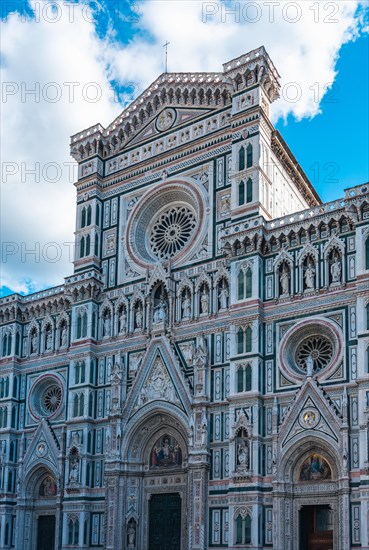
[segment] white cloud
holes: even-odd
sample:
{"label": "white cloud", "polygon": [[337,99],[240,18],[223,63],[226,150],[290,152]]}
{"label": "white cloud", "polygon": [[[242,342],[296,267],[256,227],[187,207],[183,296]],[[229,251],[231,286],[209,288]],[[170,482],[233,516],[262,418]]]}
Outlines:
{"label": "white cloud", "polygon": [[[55,24],[43,17],[25,20],[14,14],[1,24],[3,65],[1,69],[2,91],[2,145],[1,150],[2,172],[1,222],[2,226],[2,276],[7,285],[16,290],[30,288],[26,281],[31,279],[34,290],[63,283],[63,277],[72,273],[73,267],[70,262],[70,244],[73,240],[75,213],[75,198],[74,181],[69,153],[69,136],[97,122],[107,125],[120,111],[108,82],[105,58],[106,44],[97,38],[94,25],[90,23],[80,7],[76,5],[71,22],[69,10],[61,10],[61,19]],[[34,168],[38,162],[37,176],[25,173]],[[91,102],[99,92],[102,96],[98,103]],[[37,96],[25,93],[30,89],[37,89]],[[12,177],[7,175],[13,168],[16,172]],[[48,243],[57,243],[57,249]],[[61,100],[52,102],[59,95]],[[26,253],[34,249],[36,254]],[[18,91],[11,96],[10,91]]]}
{"label": "white cloud", "polygon": [[[63,283],[63,277],[72,273],[68,243],[73,241],[75,210],[75,192],[65,164],[72,161],[69,155],[69,136],[98,122],[106,126],[120,113],[108,80],[117,79],[124,83],[134,83],[134,91],[139,94],[163,71],[164,41],[169,40],[169,71],[221,71],[224,62],[264,44],[282,77],[282,87],[291,82],[297,83],[287,90],[291,96],[301,89],[299,101],[289,102],[285,95],[274,104],[274,117],[286,117],[290,112],[297,118],[313,116],[319,112],[319,103],[316,99],[317,90],[321,101],[325,85],[334,81],[336,60],[341,45],[356,37],[359,19],[354,17],[360,0],[285,2],[275,1],[273,23],[267,1],[255,2],[213,2],[151,0],[137,3],[135,11],[139,14],[136,33],[125,46],[114,40],[114,33],[110,31],[103,40],[97,36],[95,27],[86,16],[86,8],[74,5],[72,23],[69,9],[61,10],[61,19],[55,24],[42,17],[38,20],[23,20],[14,13],[1,23],[2,43],[2,58],[1,79],[3,83],[13,83],[19,91],[2,102],[2,163],[13,163],[22,168],[5,182],[2,173],[2,241],[15,243],[20,252],[9,256],[3,267],[4,281],[14,289],[40,288]],[[37,184],[29,174],[22,184],[21,172],[38,162],[44,170],[50,162],[64,167],[60,180],[54,183],[46,181],[42,174]],[[84,86],[91,81],[103,92],[97,104],[89,101],[94,90],[92,86],[86,91],[91,93],[87,98],[81,92]],[[21,89],[34,87],[37,82],[43,92],[38,103],[28,94],[23,102]],[[60,248],[61,258],[57,263],[44,258],[53,254],[48,242],[57,242]],[[36,247],[40,242],[38,258],[20,253]],[[57,88],[63,94],[56,104],[49,101]],[[70,82],[80,83],[74,89],[74,101],[70,102]],[[50,166],[46,173],[49,180],[54,176]],[[226,5],[237,12],[226,12]],[[58,87],[46,86],[54,81]],[[291,22],[298,15],[299,22]]]}

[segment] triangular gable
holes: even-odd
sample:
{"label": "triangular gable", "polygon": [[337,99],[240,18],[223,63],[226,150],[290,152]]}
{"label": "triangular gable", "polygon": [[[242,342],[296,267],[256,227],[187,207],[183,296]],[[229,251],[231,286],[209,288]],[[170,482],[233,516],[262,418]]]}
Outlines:
{"label": "triangular gable", "polygon": [[342,422],[338,412],[333,405],[327,398],[314,380],[307,378],[304,383],[283,419],[279,434],[279,438],[282,448],[293,441],[301,434],[308,431],[312,434],[328,439],[337,444],[340,439],[340,430],[342,426]]}
{"label": "triangular gable", "polygon": [[[138,133],[130,140],[125,144],[130,146],[153,138],[158,138],[167,130],[172,130],[186,123],[191,120],[206,114],[214,110],[211,108],[204,109],[198,108],[176,108],[171,106],[157,113],[157,116],[151,121]],[[169,110],[173,117],[173,123],[165,129],[160,129],[160,117]],[[205,133],[205,123],[204,123],[203,130],[199,129],[199,132]],[[179,139],[177,143],[173,142],[171,146],[180,145]],[[150,151],[150,154],[154,154],[157,151]]]}
{"label": "triangular gable", "polygon": [[52,469],[53,472],[58,472],[58,458],[60,450],[58,441],[51,427],[46,419],[42,418],[30,444],[25,454],[23,463],[25,472],[29,469],[32,463],[41,462]]}
{"label": "triangular gable", "polygon": [[186,412],[189,416],[191,408],[191,398],[188,386],[185,381],[184,376],[180,368],[179,363],[166,337],[161,337],[151,341],[146,353],[143,358],[124,408],[123,414],[127,420],[149,403],[154,401],[170,403],[175,405]]}

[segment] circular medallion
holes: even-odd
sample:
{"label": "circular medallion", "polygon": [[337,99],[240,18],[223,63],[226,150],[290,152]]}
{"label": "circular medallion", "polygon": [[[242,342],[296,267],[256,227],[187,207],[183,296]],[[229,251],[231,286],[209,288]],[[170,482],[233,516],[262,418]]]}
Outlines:
{"label": "circular medallion", "polygon": [[307,408],[309,409],[304,409],[300,414],[300,418],[299,418],[301,426],[307,429],[311,429],[315,427],[316,427],[319,422],[320,418],[320,414],[319,413],[316,409],[312,408]]}
{"label": "circular medallion", "polygon": [[176,112],[175,110],[170,108],[165,108],[158,116],[156,122],[156,129],[162,132],[172,127],[175,121],[176,117]]}
{"label": "circular medallion", "polygon": [[38,457],[44,457],[47,453],[47,448],[44,442],[40,442],[37,447],[36,452],[36,453]]}

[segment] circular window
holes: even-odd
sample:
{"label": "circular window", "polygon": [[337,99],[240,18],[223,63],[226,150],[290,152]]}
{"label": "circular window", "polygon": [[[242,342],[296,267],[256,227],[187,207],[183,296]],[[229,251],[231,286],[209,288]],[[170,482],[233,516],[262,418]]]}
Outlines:
{"label": "circular window", "polygon": [[156,257],[163,259],[167,259],[172,257],[184,247],[191,237],[196,227],[195,213],[188,206],[175,206],[161,214],[153,224],[150,235],[150,246],[153,253]]}
{"label": "circular window", "polygon": [[280,368],[288,378],[297,381],[306,376],[308,369],[312,368],[312,374],[318,376],[318,378],[329,376],[339,364],[342,360],[342,356],[343,350],[342,345],[343,337],[341,332],[337,325],[329,319],[321,318],[317,318],[301,322],[295,325],[286,332],[281,341],[279,351],[279,360]]}
{"label": "circular window", "polygon": [[314,371],[318,371],[327,366],[332,358],[333,352],[333,344],[328,338],[320,335],[316,336],[312,336],[305,339],[299,344],[296,350],[295,356],[298,367],[303,370],[306,370],[306,363],[309,357],[313,360]]}
{"label": "circular window", "polygon": [[32,415],[36,418],[46,417],[50,418],[55,415],[60,411],[63,401],[63,389],[60,379],[53,375],[47,375],[42,377],[35,382],[31,389],[29,402]]}
{"label": "circular window", "polygon": [[45,390],[42,399],[44,410],[51,414],[53,414],[59,407],[61,403],[62,397],[62,391],[60,386],[54,384]]}
{"label": "circular window", "polygon": [[204,201],[198,188],[192,184],[179,182],[166,182],[147,192],[138,203],[132,212],[127,225],[126,236],[126,241],[128,256],[140,267],[145,269],[161,260],[171,259],[174,265],[180,261],[188,258],[188,254],[196,248],[205,236],[204,211]]}

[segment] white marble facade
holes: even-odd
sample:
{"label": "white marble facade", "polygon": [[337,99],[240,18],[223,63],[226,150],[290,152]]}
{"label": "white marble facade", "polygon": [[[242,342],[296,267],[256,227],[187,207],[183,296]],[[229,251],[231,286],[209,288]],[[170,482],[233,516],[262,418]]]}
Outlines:
{"label": "white marble facade", "polygon": [[13,295],[0,300],[0,547],[22,550],[81,548],[155,550],[153,511],[159,496],[171,495],[177,514],[178,535],[172,550],[204,550],[208,548],[270,548],[276,550],[305,550],[302,524],[309,506],[325,510],[329,524],[327,544],[334,550],[368,547],[369,474],[369,185],[352,187],[338,200],[324,205],[269,119],[269,105],[279,96],[278,74],[263,46],[224,65],[223,73],[163,74],[106,129],[97,125],[72,137],[71,153],[78,164],[75,274],[66,277],[63,285],[28,297]]}

